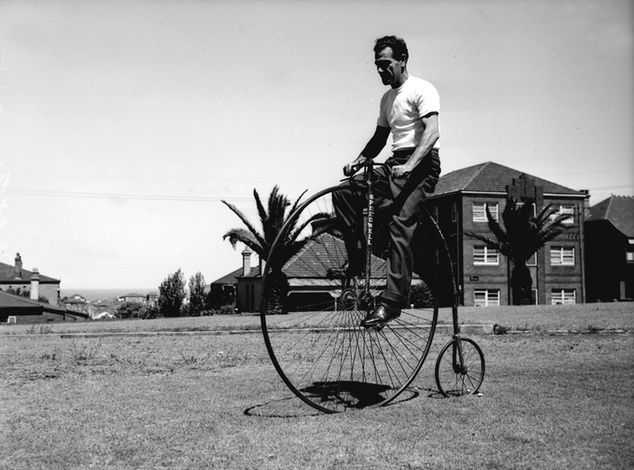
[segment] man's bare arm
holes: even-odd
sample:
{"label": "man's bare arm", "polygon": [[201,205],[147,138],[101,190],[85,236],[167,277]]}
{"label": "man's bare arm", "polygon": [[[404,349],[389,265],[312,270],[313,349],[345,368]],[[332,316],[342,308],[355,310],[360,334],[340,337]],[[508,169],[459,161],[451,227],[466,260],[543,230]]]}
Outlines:
{"label": "man's bare arm", "polygon": [[374,134],[368,142],[362,151],[360,157],[367,159],[372,159],[376,157],[381,151],[384,148],[390,133],[390,128],[388,127],[377,126]]}
{"label": "man's bare arm", "polygon": [[424,129],[419,142],[415,150],[406,163],[392,167],[392,177],[404,177],[411,173],[431,150],[436,142],[439,138],[439,123],[437,114],[433,114],[422,118]]}
{"label": "man's bare arm", "polygon": [[344,168],[344,174],[348,177],[351,173],[352,167],[366,160],[375,158],[381,151],[384,148],[390,133],[390,128],[388,127],[377,126],[374,133],[358,157],[351,163],[347,164]]}

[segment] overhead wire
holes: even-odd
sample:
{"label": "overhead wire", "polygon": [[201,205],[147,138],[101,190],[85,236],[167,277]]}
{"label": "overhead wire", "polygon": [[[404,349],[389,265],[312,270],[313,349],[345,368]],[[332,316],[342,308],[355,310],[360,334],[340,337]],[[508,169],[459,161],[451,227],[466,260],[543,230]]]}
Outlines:
{"label": "overhead wire", "polygon": [[252,197],[237,196],[233,197],[209,196],[175,195],[145,194],[107,193],[76,191],[52,190],[24,189],[22,188],[7,188],[3,193],[24,196],[47,197],[63,197],[89,199],[130,200],[169,201],[202,202],[209,202],[220,201],[224,199],[228,199],[232,201],[241,200],[251,200]]}

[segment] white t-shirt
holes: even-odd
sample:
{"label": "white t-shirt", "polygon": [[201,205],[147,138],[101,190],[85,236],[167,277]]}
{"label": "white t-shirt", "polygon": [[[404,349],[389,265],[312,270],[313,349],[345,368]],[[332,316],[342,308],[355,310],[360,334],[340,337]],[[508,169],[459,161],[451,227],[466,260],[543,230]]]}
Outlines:
{"label": "white t-shirt", "polygon": [[[390,127],[393,139],[392,151],[416,147],[420,140],[424,128],[421,118],[433,113],[439,113],[440,109],[439,93],[430,82],[410,75],[404,84],[395,90],[391,88],[383,96],[380,103],[380,110],[377,125],[383,127]],[[434,144],[434,148],[439,148],[439,140]]]}

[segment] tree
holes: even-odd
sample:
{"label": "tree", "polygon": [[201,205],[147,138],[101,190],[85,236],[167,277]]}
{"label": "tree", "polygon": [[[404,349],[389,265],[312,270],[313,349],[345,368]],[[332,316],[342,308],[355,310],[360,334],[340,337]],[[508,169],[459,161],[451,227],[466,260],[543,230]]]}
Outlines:
{"label": "tree", "polygon": [[513,305],[527,305],[532,303],[532,280],[529,269],[526,265],[528,259],[540,248],[566,230],[563,221],[570,217],[569,215],[561,215],[554,217],[558,211],[548,204],[537,216],[533,215],[534,211],[532,203],[519,203],[515,198],[509,197],[502,213],[503,227],[493,217],[488,207],[486,207],[488,225],[496,238],[494,239],[475,233],[468,233],[468,235],[485,243],[488,247],[496,249],[510,260],[512,264],[511,277],[511,288]]}
{"label": "tree", "polygon": [[190,278],[189,283],[190,298],[189,301],[189,315],[194,316],[199,316],[206,308],[205,281],[204,277],[199,271],[195,275]]}
{"label": "tree", "polygon": [[246,217],[242,212],[233,205],[223,200],[225,205],[240,218],[247,229],[238,228],[230,229],[222,238],[228,239],[234,248],[239,241],[247,246],[259,256],[261,260],[266,260],[269,264],[269,274],[267,278],[267,285],[263,286],[268,304],[264,307],[269,314],[284,313],[284,301],[287,289],[287,282],[282,272],[283,265],[304,247],[307,242],[327,230],[323,229],[315,231],[308,237],[300,238],[301,233],[309,225],[316,222],[332,219],[332,214],[317,214],[298,225],[296,219],[292,224],[277,249],[274,258],[267,259],[273,243],[282,227],[287,221],[289,216],[297,207],[305,192],[301,194],[292,206],[290,212],[288,209],[291,204],[288,198],[279,192],[279,188],[275,185],[270,194],[268,200],[268,208],[264,208],[257,190],[253,190],[254,197],[262,226],[261,232]]}
{"label": "tree", "polygon": [[117,308],[116,313],[117,318],[144,318],[146,311],[146,307],[138,302],[124,302]]}
{"label": "tree", "polygon": [[180,269],[170,275],[160,284],[159,289],[158,307],[160,315],[167,317],[176,317],[181,315],[182,307],[185,296],[185,283],[183,274]]}

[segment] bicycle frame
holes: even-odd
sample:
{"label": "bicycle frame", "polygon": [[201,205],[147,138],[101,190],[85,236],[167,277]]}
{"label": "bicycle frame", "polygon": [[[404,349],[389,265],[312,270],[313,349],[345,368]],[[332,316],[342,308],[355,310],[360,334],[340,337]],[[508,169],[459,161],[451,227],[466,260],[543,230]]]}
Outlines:
{"label": "bicycle frame", "polygon": [[366,233],[366,245],[367,243],[366,256],[365,283],[365,297],[368,298],[370,294],[371,272],[372,259],[374,216],[375,209],[374,204],[374,183],[376,176],[373,170],[375,165],[372,161],[365,169],[364,179],[367,183],[367,198],[368,204],[364,215],[366,219],[365,223]]}

